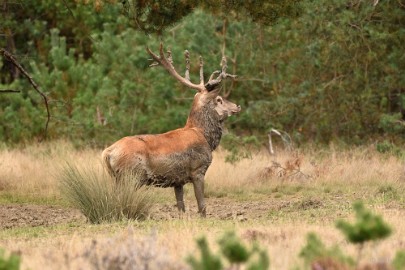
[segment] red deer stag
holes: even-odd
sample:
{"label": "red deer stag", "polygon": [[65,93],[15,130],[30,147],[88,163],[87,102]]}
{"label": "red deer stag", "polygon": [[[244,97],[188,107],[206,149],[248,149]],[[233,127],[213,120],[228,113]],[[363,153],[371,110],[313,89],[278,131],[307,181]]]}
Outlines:
{"label": "red deer stag", "polygon": [[208,82],[204,84],[203,67],[203,62],[200,56],[200,84],[195,84],[190,81],[189,74],[190,64],[188,51],[185,51],[186,63],[186,70],[185,77],[180,76],[174,68],[170,50],[166,58],[161,43],[159,56],[155,54],[147,47],[147,51],[155,62],[150,66],[161,65],[177,80],[188,87],[197,90],[187,121],[184,127],[161,134],[155,135],[141,135],[124,137],[103,151],[102,158],[105,166],[111,175],[117,179],[126,172],[135,173],[141,177],[142,184],[164,187],[174,187],[175,195],[179,211],[186,211],[183,199],[183,186],[187,183],[193,183],[195,196],[197,200],[199,213],[203,216],[207,215],[204,197],[204,179],[206,172],[212,161],[212,151],[218,147],[221,138],[224,120],[231,115],[240,112],[241,107],[219,96],[221,80],[230,77],[234,79],[235,75],[226,74],[226,59],[222,58],[222,71],[215,71],[211,76]]}

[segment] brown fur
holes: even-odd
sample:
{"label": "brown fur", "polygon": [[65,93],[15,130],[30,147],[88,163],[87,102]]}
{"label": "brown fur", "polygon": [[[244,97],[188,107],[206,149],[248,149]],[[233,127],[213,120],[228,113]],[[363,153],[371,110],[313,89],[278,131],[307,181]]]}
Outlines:
{"label": "brown fur", "polygon": [[135,173],[141,176],[141,180],[144,184],[165,187],[174,187],[177,203],[179,210],[185,211],[183,199],[183,185],[189,182],[193,183],[200,213],[205,217],[204,186],[204,176],[212,160],[212,152],[218,145],[222,135],[223,121],[229,116],[240,111],[240,107],[218,96],[218,90],[204,93],[196,93],[192,108],[184,128],[181,128],[161,134],[153,135],[138,135],[123,138],[104,150],[102,154],[104,165],[108,172],[118,180],[123,173]]}

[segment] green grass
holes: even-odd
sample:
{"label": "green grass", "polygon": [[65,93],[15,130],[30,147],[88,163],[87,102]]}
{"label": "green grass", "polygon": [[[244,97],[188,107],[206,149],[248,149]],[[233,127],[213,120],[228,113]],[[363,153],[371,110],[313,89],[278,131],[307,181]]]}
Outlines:
{"label": "green grass", "polygon": [[0,204],[26,204],[49,205],[57,205],[66,207],[70,204],[64,199],[60,196],[50,195],[52,196],[43,196],[45,195],[40,196],[33,194],[24,194],[6,191],[2,191],[4,192],[0,192]]}

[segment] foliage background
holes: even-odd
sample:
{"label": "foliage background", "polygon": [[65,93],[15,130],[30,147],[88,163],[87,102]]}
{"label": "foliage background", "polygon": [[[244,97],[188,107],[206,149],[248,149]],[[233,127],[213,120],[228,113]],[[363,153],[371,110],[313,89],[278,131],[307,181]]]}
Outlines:
{"label": "foliage background", "polygon": [[[14,54],[50,98],[51,119],[48,135],[49,139],[64,138],[80,143],[102,146],[126,135],[145,133],[158,133],[179,127],[185,123],[194,93],[177,83],[161,68],[150,68],[145,46],[149,46],[156,51],[160,42],[171,48],[178,71],[184,72],[183,51],[189,49],[192,59],[192,81],[197,79],[199,54],[204,57],[206,77],[218,67],[223,52],[228,56],[229,70],[239,76],[237,81],[225,83],[222,94],[242,106],[243,112],[227,122],[228,130],[239,135],[254,135],[264,140],[268,131],[273,127],[288,132],[296,143],[312,142],[327,143],[334,141],[356,144],[378,140],[387,140],[400,143],[405,133],[405,4],[395,0],[378,1],[375,6],[372,1],[340,0],[264,1],[262,6],[248,1],[216,1],[216,5],[208,1],[171,1],[172,5],[166,6],[159,1],[107,2],[32,0],[3,4],[0,25],[0,45]],[[28,83],[4,58],[0,63],[0,88],[21,90],[20,94],[0,94],[0,139],[8,143],[30,142],[41,137],[46,116],[44,105]],[[146,6],[135,6],[142,2]]]}

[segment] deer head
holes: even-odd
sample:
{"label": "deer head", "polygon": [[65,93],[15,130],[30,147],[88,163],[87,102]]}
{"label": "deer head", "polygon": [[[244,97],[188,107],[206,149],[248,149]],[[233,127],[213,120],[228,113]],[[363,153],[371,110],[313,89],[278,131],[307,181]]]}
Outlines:
{"label": "deer head", "polygon": [[222,120],[233,114],[238,113],[241,109],[239,106],[219,96],[220,89],[219,86],[223,79],[230,78],[234,78],[237,76],[226,73],[227,66],[227,62],[225,57],[222,58],[221,64],[222,68],[221,71],[217,70],[212,73],[207,83],[204,83],[203,66],[203,60],[201,55],[199,59],[200,65],[200,83],[196,84],[192,83],[189,76],[190,64],[189,52],[185,50],[186,70],[184,78],[174,69],[172,56],[170,50],[167,51],[167,57],[165,56],[162,43],[160,44],[159,55],[157,55],[147,48],[147,52],[151,55],[154,61],[150,66],[154,66],[161,65],[168,71],[170,75],[187,87],[194,89],[198,91],[194,98],[193,109],[197,109],[203,107],[208,103],[212,102],[215,106],[215,110]]}

